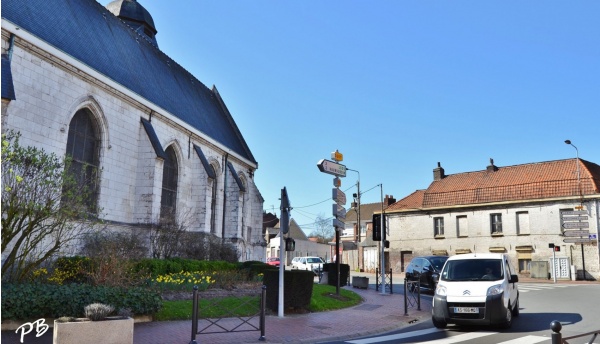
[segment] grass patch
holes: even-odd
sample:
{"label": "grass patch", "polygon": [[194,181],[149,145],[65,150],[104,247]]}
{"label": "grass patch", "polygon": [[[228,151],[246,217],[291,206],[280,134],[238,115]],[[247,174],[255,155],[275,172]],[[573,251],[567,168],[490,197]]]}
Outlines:
{"label": "grass patch", "polygon": [[334,286],[319,284],[315,284],[313,287],[313,291],[311,299],[310,308],[310,312],[318,312],[335,310],[354,306],[362,302],[362,298],[354,292],[346,289],[340,288],[340,295],[336,295],[336,287]]}
{"label": "grass patch", "polygon": [[[259,296],[246,296],[242,297],[226,297],[218,299],[199,299],[200,311],[199,317],[208,317],[212,318],[227,317],[235,317],[252,316],[258,312]],[[327,285],[317,284],[313,284],[313,291],[309,308],[309,312],[319,312],[340,309],[354,306],[360,303],[363,299],[353,291],[340,288],[340,295],[336,295],[336,287]],[[177,301],[163,301],[163,306],[161,310],[154,315],[154,320],[159,321],[182,320],[192,320],[192,309],[193,305],[192,300],[179,300]]]}

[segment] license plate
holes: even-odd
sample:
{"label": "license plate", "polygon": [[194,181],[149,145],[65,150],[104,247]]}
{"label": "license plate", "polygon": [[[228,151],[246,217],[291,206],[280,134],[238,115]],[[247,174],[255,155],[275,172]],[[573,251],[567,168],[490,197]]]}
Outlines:
{"label": "license plate", "polygon": [[479,308],[475,307],[454,307],[454,313],[479,313]]}

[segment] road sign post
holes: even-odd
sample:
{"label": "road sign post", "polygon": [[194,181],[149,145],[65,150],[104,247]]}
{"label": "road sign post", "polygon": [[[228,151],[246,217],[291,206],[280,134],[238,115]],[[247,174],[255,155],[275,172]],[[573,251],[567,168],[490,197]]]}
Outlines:
{"label": "road sign post", "polygon": [[332,190],[332,200],[335,202],[332,206],[332,215],[335,216],[332,223],[335,230],[335,252],[336,262],[335,260],[337,275],[336,294],[340,295],[340,232],[344,230],[345,226],[344,219],[345,221],[346,211],[343,206],[346,204],[346,195],[339,188],[341,185],[341,181],[340,177],[346,177],[346,166],[338,163],[343,160],[343,155],[337,150],[331,153],[331,157],[334,161],[322,159],[317,163],[317,167],[321,172],[333,175],[335,176],[333,183],[334,187]]}

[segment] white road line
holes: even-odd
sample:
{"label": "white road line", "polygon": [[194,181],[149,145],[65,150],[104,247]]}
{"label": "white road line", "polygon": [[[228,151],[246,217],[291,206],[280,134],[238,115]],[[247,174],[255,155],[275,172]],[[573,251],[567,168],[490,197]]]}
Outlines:
{"label": "white road line", "polygon": [[[439,332],[444,330],[433,329],[429,329],[398,334],[365,339],[361,340],[349,341],[346,343],[359,344],[365,344],[376,343],[394,340],[403,339]],[[431,341],[423,342],[418,343],[437,344],[448,344],[459,343],[465,341],[483,337],[499,333],[497,332],[474,332],[472,333],[467,333],[446,338]]]}
{"label": "white road line", "polygon": [[347,343],[358,344],[364,344],[375,343],[393,340],[399,339],[403,339],[418,336],[425,335],[442,331],[446,331],[434,328],[429,328],[431,329],[427,329],[397,334],[393,335],[389,335],[364,339],[351,341],[347,341]]}
{"label": "white road line", "polygon": [[538,336],[528,335],[529,336],[522,337],[515,339],[498,343],[499,344],[533,344],[549,340],[551,338]]}
{"label": "white road line", "polygon": [[479,338],[491,335],[497,334],[499,332],[475,332],[471,333],[467,333],[446,338],[431,341],[423,342],[421,343],[434,344],[448,344],[459,343],[465,341]]}

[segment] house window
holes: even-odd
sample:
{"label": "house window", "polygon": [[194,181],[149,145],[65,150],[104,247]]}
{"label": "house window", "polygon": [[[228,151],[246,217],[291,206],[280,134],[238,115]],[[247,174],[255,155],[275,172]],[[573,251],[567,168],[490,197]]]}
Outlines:
{"label": "house window", "polygon": [[171,145],[166,150],[166,159],[164,160],[162,184],[161,207],[161,217],[174,216],[176,209],[177,188],[178,180],[178,166],[176,154]]}
{"label": "house window", "polygon": [[491,230],[491,234],[502,234],[502,215],[498,213],[496,214],[491,214],[490,217]]}
{"label": "house window", "polygon": [[518,259],[519,269],[519,273],[529,273],[531,269],[531,259]]}
{"label": "house window", "polygon": [[98,178],[99,154],[99,140],[97,136],[97,127],[94,119],[90,111],[85,108],[76,112],[69,125],[66,153],[72,160],[68,170],[75,178],[80,189],[85,191],[86,198],[85,202],[90,212],[95,213],[96,209],[98,194]]}
{"label": "house window", "polygon": [[464,237],[468,236],[468,229],[467,216],[458,216],[456,217],[457,237]]}
{"label": "house window", "polygon": [[517,234],[520,235],[526,235],[530,234],[530,232],[529,217],[528,212],[518,212],[516,213],[517,221]]}
{"label": "house window", "polygon": [[434,220],[434,237],[443,237],[444,235],[444,221],[443,217],[435,217]]}

